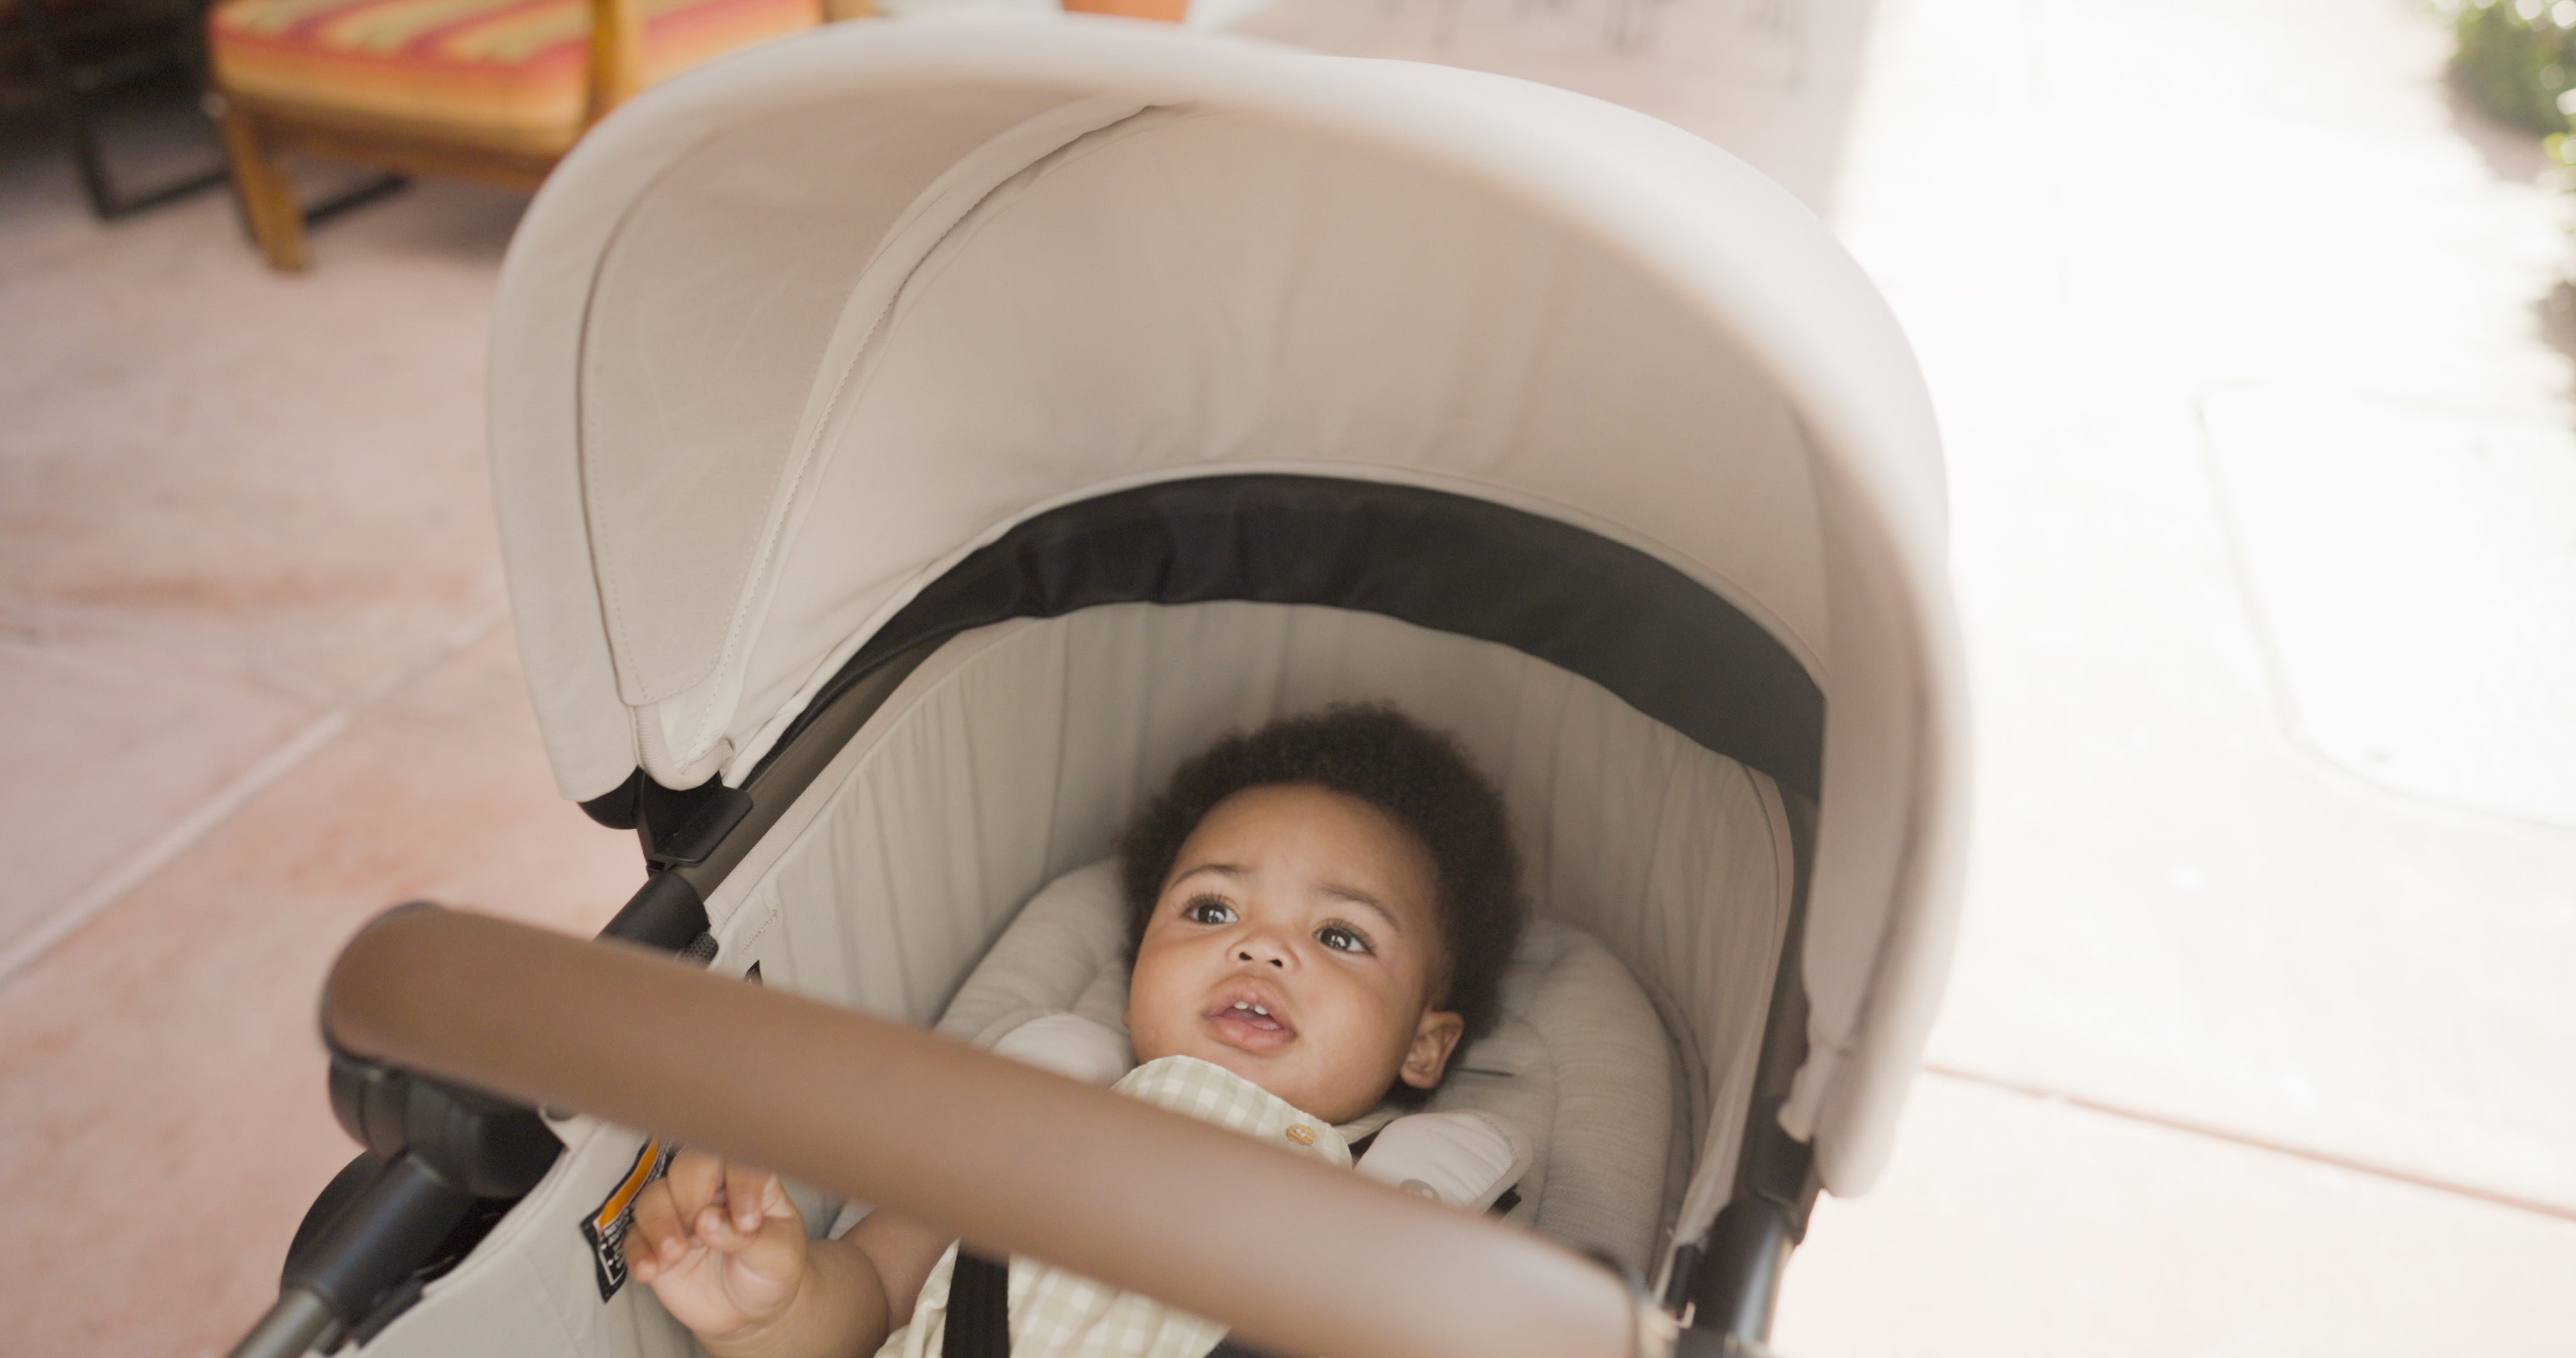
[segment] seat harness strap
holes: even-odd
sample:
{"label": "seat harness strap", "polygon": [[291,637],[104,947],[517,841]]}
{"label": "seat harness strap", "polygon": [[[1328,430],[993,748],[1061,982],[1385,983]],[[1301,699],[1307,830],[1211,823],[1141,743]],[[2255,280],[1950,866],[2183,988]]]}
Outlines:
{"label": "seat harness strap", "polygon": [[[1011,1358],[1008,1306],[1009,1263],[994,1261],[960,1249],[952,1272],[941,1358]],[[1227,1338],[1220,1341],[1207,1358],[1272,1358]]]}
{"label": "seat harness strap", "polygon": [[1008,1265],[968,1252],[961,1245],[953,1267],[941,1354],[943,1358],[1010,1358],[1011,1346],[1008,1324]]}

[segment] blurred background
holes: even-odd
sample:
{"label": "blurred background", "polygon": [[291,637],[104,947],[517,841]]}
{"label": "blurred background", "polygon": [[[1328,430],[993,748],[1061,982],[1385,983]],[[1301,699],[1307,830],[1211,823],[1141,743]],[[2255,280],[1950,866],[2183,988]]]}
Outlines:
{"label": "blurred background", "polygon": [[[1827,220],[1893,301],[1927,371],[1948,444],[1955,566],[1978,717],[1976,842],[1959,965],[1890,1170],[1871,1196],[1823,1203],[1790,1274],[1777,1341],[1788,1355],[2576,1354],[2576,327],[2561,96],[2576,80],[2576,0],[1368,0],[1116,0],[1130,11],[1327,51],[1468,65],[1565,86],[1644,110],[1718,142],[1785,184]],[[694,59],[826,18],[805,0],[512,4],[444,29],[394,3],[358,24],[315,0],[223,0],[209,20],[190,0],[0,0],[0,862],[0,1348],[27,1355],[219,1354],[267,1304],[294,1221],[351,1149],[325,1107],[313,996],[340,940],[384,904],[421,895],[595,930],[641,877],[633,843],[555,797],[515,667],[482,457],[483,334],[501,252],[545,165],[618,96]],[[499,67],[505,96],[459,111],[456,92]]]}

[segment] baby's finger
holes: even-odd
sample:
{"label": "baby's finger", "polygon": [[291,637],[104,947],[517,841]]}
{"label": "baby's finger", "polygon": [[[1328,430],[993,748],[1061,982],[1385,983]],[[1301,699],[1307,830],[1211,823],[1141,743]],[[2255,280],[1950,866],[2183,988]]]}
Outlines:
{"label": "baby's finger", "polygon": [[711,1154],[695,1150],[683,1150],[673,1159],[660,1183],[667,1186],[680,1222],[691,1222],[708,1205],[716,1200],[725,1182],[727,1166],[723,1160]]}
{"label": "baby's finger", "polygon": [[746,1232],[736,1227],[723,1204],[715,1204],[703,1209],[689,1224],[696,1240],[722,1255],[739,1256],[752,1248],[758,1241],[758,1232]]}
{"label": "baby's finger", "polygon": [[789,1197],[779,1176],[772,1173],[769,1177],[761,1206],[761,1215],[768,1220],[783,1220],[794,1224],[801,1234],[803,1227],[803,1217]]}
{"label": "baby's finger", "polygon": [[768,1211],[769,1200],[774,1193],[782,1198],[776,1174],[738,1163],[729,1163],[725,1168],[725,1202],[732,1224],[739,1233],[755,1232]]}
{"label": "baby's finger", "polygon": [[630,1270],[638,1280],[647,1283],[684,1257],[690,1243],[687,1230],[668,1189],[658,1182],[647,1186],[635,1201],[625,1245]]}

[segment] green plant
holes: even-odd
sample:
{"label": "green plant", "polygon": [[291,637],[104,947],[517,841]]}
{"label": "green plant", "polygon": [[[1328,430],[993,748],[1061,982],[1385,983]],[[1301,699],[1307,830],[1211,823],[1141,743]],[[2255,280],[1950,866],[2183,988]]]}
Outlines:
{"label": "green plant", "polygon": [[2576,107],[2576,0],[2450,0],[2441,7],[2452,12],[2458,45],[2453,62],[2454,77],[2487,113],[2510,125],[2543,135],[2569,133],[2571,109]]}

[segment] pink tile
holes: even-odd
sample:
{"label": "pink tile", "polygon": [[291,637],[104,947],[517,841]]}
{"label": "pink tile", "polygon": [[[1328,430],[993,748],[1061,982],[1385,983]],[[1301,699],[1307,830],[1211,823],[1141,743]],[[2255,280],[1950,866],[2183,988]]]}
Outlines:
{"label": "pink tile", "polygon": [[585,933],[596,929],[642,877],[632,838],[598,828],[558,797],[506,678],[506,649],[484,646],[424,683],[429,699],[367,717],[0,993],[0,1193],[12,1203],[14,1228],[0,1238],[0,1311],[11,1315],[11,1352],[155,1355],[220,1354],[271,1300],[285,1242],[309,1197],[354,1150],[327,1112],[313,1006],[327,964],[349,932],[385,905],[418,897],[478,907]]}
{"label": "pink tile", "polygon": [[1799,1358],[1925,1357],[2248,1358],[2406,1358],[2435,1353],[2537,1358],[2568,1353],[2567,1280],[2576,1277],[2576,1223],[1935,1076],[1921,1078],[1886,1179],[1866,1198],[1821,1203],[1808,1239],[1788,1270],[1776,1347]]}
{"label": "pink tile", "polygon": [[378,689],[436,653],[456,628],[491,615],[502,603],[485,468],[481,392],[485,329],[499,252],[522,199],[454,185],[426,184],[317,233],[317,270],[293,280],[268,273],[243,243],[220,196],[193,200],[106,231],[46,238],[54,258],[0,265],[0,410],[0,625],[56,640],[180,661],[335,703]]}
{"label": "pink tile", "polygon": [[462,643],[436,666],[369,709],[373,715],[419,725],[474,734],[478,738],[519,744],[526,752],[538,750],[540,738],[517,653],[514,633],[507,617],[494,616],[479,628],[460,637]]}
{"label": "pink tile", "polygon": [[[13,865],[10,889],[0,895],[0,941],[31,943],[71,915],[103,903],[124,870],[278,753],[289,748],[323,715],[312,706],[233,680],[123,663],[71,647],[0,639],[0,709],[16,715],[0,727],[0,765],[11,773],[0,785],[0,857]],[[0,945],[0,959],[18,949]]]}

